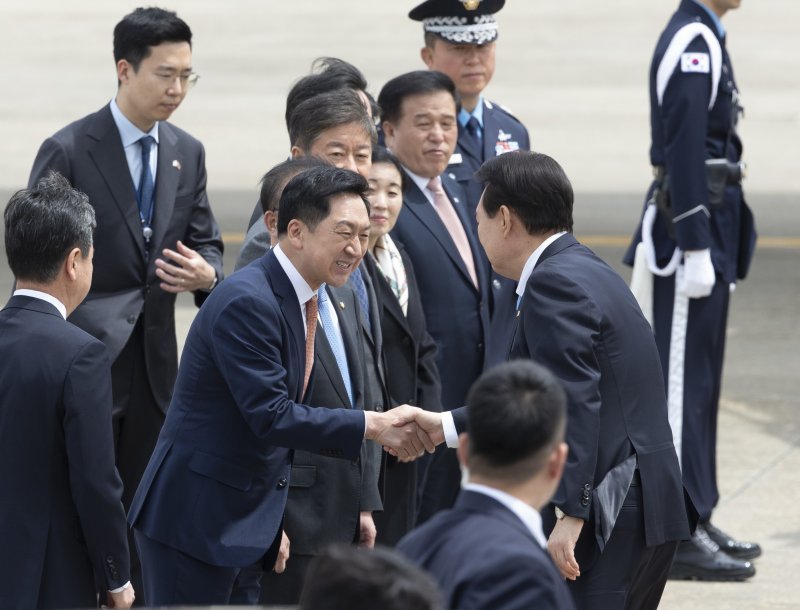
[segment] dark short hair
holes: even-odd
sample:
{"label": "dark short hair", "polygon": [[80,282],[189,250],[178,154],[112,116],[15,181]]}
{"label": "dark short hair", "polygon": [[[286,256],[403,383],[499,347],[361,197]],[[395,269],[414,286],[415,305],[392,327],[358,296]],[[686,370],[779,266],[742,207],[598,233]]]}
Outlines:
{"label": "dark short hair", "polygon": [[262,177],[259,201],[263,212],[278,210],[281,195],[289,180],[303,171],[316,167],[328,165],[324,160],[311,156],[306,156],[283,161],[272,168]]}
{"label": "dark short hair", "polygon": [[368,115],[361,101],[354,91],[347,89],[340,89],[320,94],[300,103],[290,118],[289,125],[290,142],[308,152],[315,140],[321,136],[324,131],[344,125],[355,123],[359,124],[374,146],[377,141],[377,133],[373,122]]}
{"label": "dark short hair", "polygon": [[442,595],[438,587],[429,575],[393,550],[379,546],[372,549],[361,549],[350,545],[336,544],[323,549],[310,563],[299,603],[299,610],[372,610],[377,607],[383,610],[439,610],[443,608]]}
{"label": "dark short hair", "polygon": [[373,165],[381,163],[394,165],[400,175],[400,181],[401,189],[405,191],[405,174],[399,161],[385,146],[374,146],[372,152],[372,163]]}
{"label": "dark short hair", "polygon": [[458,97],[454,83],[448,76],[441,72],[429,70],[421,70],[406,73],[389,80],[380,91],[378,98],[378,104],[381,109],[381,122],[397,123],[401,117],[402,105],[405,98],[413,95],[430,94],[442,91],[449,93],[453,98],[455,103],[458,104]]}
{"label": "dark short hair", "polygon": [[45,284],[55,280],[66,257],[73,248],[79,248],[83,257],[88,256],[93,242],[93,231],[96,225],[94,210],[85,194],[73,188],[63,175],[51,170],[34,187],[16,192],[9,201],[4,212],[5,234],[5,248],[9,266],[17,280],[24,280]]}
{"label": "dark short hair", "polygon": [[467,418],[469,434],[469,469],[473,472],[519,482],[531,477],[542,467],[551,451],[564,437],[566,418],[566,397],[560,382],[545,368],[529,360],[515,360],[500,365],[482,374],[471,388],[467,400]]}
{"label": "dark short hair", "polygon": [[360,197],[369,212],[369,203],[366,197],[369,188],[367,180],[355,172],[326,165],[322,165],[302,172],[293,177],[286,185],[280,198],[277,228],[278,235],[286,234],[290,220],[297,219],[304,223],[311,231],[315,230],[318,224],[330,214],[330,200],[340,194],[352,194]]}
{"label": "dark short hair", "polygon": [[292,87],[287,95],[285,115],[286,125],[289,130],[290,117],[302,102],[320,94],[340,89],[346,89],[363,92],[370,102],[373,116],[378,116],[379,110],[373,98],[366,90],[368,85],[363,73],[353,65],[341,59],[332,57],[321,57],[314,60],[310,74],[299,79]]}
{"label": "dark short hair", "polygon": [[132,66],[134,71],[138,71],[140,63],[152,53],[151,47],[167,42],[187,42],[191,47],[192,33],[188,25],[174,12],[155,7],[144,8],[140,7],[124,17],[114,28],[113,48],[115,63],[125,58]]}
{"label": "dark short hair", "polygon": [[516,151],[490,159],[483,164],[476,174],[475,179],[485,184],[483,196],[483,205],[487,215],[493,219],[502,204],[514,211],[530,234],[538,234],[550,231],[573,231],[573,204],[574,198],[572,186],[564,171],[556,161],[545,154],[525,151]]}

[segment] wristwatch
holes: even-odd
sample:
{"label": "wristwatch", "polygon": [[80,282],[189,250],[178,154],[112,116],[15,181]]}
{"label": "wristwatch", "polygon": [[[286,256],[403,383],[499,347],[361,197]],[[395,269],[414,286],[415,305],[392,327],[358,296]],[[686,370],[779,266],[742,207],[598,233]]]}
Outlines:
{"label": "wristwatch", "polygon": [[557,506],[554,507],[554,512],[557,520],[562,520],[565,518],[566,514]]}

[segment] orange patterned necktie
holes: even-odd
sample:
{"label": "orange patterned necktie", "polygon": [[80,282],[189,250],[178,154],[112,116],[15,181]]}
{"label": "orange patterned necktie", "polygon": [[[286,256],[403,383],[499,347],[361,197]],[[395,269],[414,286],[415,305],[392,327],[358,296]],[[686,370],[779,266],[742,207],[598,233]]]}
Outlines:
{"label": "orange patterned necktie", "polygon": [[317,324],[318,308],[318,296],[315,294],[306,304],[306,321],[307,325],[306,338],[305,363],[305,370],[302,396],[305,397],[314,361],[314,343]]}

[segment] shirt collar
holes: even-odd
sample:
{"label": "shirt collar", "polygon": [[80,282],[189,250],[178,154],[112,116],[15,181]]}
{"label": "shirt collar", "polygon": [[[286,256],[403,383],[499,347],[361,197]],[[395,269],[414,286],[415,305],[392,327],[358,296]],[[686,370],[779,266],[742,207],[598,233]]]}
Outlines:
{"label": "shirt collar", "polygon": [[525,264],[516,289],[516,293],[520,298],[524,293],[527,282],[541,255],[547,247],[557,239],[567,233],[563,231],[550,236],[542,242],[539,247],[537,247],[529,257]]}
{"label": "shirt collar", "polygon": [[693,0],[696,4],[702,8],[708,14],[715,26],[718,34],[720,38],[724,37],[726,32],[725,28],[720,18],[708,7],[704,4],[698,0]]}
{"label": "shirt collar", "polygon": [[500,503],[517,516],[531,533],[542,548],[546,548],[547,541],[544,535],[542,527],[542,521],[540,513],[531,506],[518,498],[496,488],[474,483],[465,483],[462,487],[465,491],[469,491],[482,494],[490,497]]}
{"label": "shirt collar", "polygon": [[483,113],[484,105],[482,96],[478,99],[478,103],[472,113],[467,112],[464,108],[461,108],[458,115],[458,121],[464,128],[471,117],[475,117],[482,129],[483,127]]}
{"label": "shirt collar", "polygon": [[403,164],[403,168],[412,180],[419,188],[423,193],[429,201],[430,203],[434,203],[433,193],[428,189],[428,184],[431,179],[430,177],[424,177],[417,174],[411,171]]}
{"label": "shirt collar", "polygon": [[135,125],[123,114],[116,101],[116,99],[112,99],[110,103],[110,110],[115,123],[119,132],[122,143],[124,148],[129,146],[139,141],[143,136],[151,135],[158,144],[158,127],[160,123],[156,122],[149,132],[144,132]]}
{"label": "shirt collar", "polygon": [[18,289],[14,291],[13,296],[25,296],[42,300],[47,302],[54,306],[58,310],[62,317],[66,320],[67,316],[66,306],[59,300],[50,294],[40,291],[28,289]]}
{"label": "shirt collar", "polygon": [[295,291],[299,302],[301,306],[305,305],[316,293],[311,288],[280,247],[280,245],[276,245],[272,249],[279,263],[286,274]]}

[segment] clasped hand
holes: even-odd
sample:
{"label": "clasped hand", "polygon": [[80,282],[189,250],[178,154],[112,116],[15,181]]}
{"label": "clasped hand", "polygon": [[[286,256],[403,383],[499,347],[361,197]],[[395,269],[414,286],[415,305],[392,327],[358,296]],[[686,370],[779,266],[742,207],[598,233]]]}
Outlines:
{"label": "clasped hand", "polygon": [[[404,462],[410,462],[422,456],[424,452],[433,453],[436,446],[444,441],[444,435],[441,422],[441,414],[427,411],[408,405],[402,405],[383,413],[367,412],[367,438],[382,444],[387,452]],[[374,427],[372,433],[370,430],[371,420]]]}
{"label": "clasped hand", "polygon": [[366,438],[382,444],[386,450],[397,457],[402,461],[412,461],[423,455],[424,452],[433,453],[436,446],[445,440],[441,427],[441,415],[437,413],[431,413],[409,405],[401,405],[386,412],[380,413],[369,411],[365,412],[367,419],[367,431]]}

